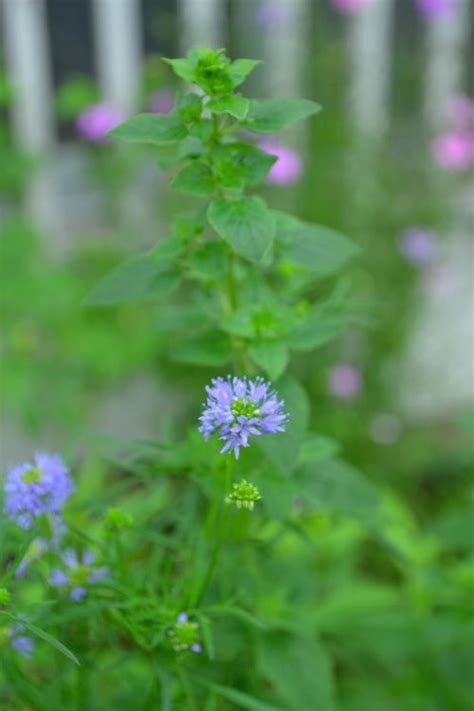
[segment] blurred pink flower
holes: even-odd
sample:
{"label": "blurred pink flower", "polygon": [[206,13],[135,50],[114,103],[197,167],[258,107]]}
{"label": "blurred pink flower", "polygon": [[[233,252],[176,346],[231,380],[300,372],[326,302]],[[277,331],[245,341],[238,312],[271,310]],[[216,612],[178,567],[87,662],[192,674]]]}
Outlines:
{"label": "blurred pink flower", "polygon": [[277,29],[283,27],[286,21],[288,14],[286,9],[276,0],[266,0],[258,7],[256,14],[257,24],[262,27],[268,29]]}
{"label": "blurred pink flower", "polygon": [[474,129],[474,102],[467,96],[461,94],[451,97],[448,103],[448,117],[455,130],[460,132],[467,131],[470,129]]}
{"label": "blurred pink flower", "polygon": [[399,238],[399,248],[401,253],[409,263],[415,266],[423,266],[432,263],[436,255],[437,249],[437,237],[433,232],[421,227],[411,227],[404,231]]}
{"label": "blurred pink flower", "polygon": [[80,136],[91,142],[101,143],[105,141],[107,137],[107,133],[114,128],[124,120],[124,116],[122,111],[112,105],[105,102],[102,102],[88,106],[77,118],[76,123],[76,128]]}
{"label": "blurred pink flower", "polygon": [[148,106],[150,112],[158,114],[167,114],[171,112],[174,107],[175,101],[174,93],[168,89],[163,89],[155,92],[149,97]]}
{"label": "blurred pink flower", "polygon": [[302,162],[298,153],[286,146],[280,144],[264,141],[259,144],[259,148],[268,154],[276,156],[277,160],[272,167],[267,177],[266,182],[273,185],[290,185],[295,183],[301,175],[302,171]]}
{"label": "blurred pink flower", "polygon": [[367,2],[367,0],[330,0],[332,5],[335,10],[343,14],[347,14],[348,15],[357,13]]}
{"label": "blurred pink flower", "polygon": [[416,6],[420,14],[427,20],[438,20],[445,16],[454,10],[458,0],[416,0]]}
{"label": "blurred pink flower", "polygon": [[474,134],[467,132],[456,132],[452,131],[441,135],[432,142],[430,147],[432,157],[435,163],[442,167],[452,171],[459,171],[466,170],[471,164],[474,158]]}
{"label": "blurred pink flower", "polygon": [[328,391],[335,397],[346,400],[351,400],[357,397],[361,389],[362,381],[359,371],[353,366],[346,364],[341,364],[331,368],[328,377]]}

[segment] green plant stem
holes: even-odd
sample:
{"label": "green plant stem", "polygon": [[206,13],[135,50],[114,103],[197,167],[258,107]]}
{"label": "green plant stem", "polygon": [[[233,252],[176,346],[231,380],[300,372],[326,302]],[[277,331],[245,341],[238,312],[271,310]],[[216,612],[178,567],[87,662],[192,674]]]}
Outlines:
{"label": "green plant stem", "polygon": [[229,453],[227,459],[225,473],[223,494],[217,518],[215,542],[212,550],[210,559],[202,582],[199,588],[194,602],[193,607],[198,606],[201,602],[208,588],[214,574],[225,537],[227,526],[228,508],[225,502],[225,496],[230,490],[233,462]]}

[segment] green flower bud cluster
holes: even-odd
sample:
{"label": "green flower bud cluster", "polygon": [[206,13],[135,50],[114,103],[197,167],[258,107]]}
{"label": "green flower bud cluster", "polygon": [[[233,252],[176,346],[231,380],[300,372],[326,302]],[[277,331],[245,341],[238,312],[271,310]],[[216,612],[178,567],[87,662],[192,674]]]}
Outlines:
{"label": "green flower bud cluster", "polygon": [[257,487],[243,479],[239,483],[234,483],[230,494],[226,497],[225,502],[229,504],[234,503],[239,508],[245,508],[251,511],[253,510],[256,502],[262,498]]}
{"label": "green flower bud cluster", "polygon": [[170,641],[174,651],[181,652],[190,651],[195,653],[199,653],[203,650],[200,643],[199,626],[196,622],[189,620],[188,615],[183,612],[178,615],[176,623],[169,632]]}
{"label": "green flower bud cluster", "polygon": [[111,508],[106,513],[104,519],[105,531],[106,535],[110,536],[122,530],[129,528],[133,525],[134,521],[133,517],[119,508]]}

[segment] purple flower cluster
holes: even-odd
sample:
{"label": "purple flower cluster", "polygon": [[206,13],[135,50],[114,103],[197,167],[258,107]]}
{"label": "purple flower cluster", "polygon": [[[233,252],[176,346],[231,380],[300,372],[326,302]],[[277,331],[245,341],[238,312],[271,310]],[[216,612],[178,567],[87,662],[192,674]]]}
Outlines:
{"label": "purple flower cluster", "polygon": [[21,527],[27,529],[31,528],[34,520],[43,514],[52,514],[58,517],[62,508],[74,488],[73,484],[68,474],[68,469],[60,457],[55,455],[37,452],[34,458],[34,463],[25,462],[12,467],[8,470],[4,488],[5,494],[5,513]]}
{"label": "purple flower cluster", "polygon": [[68,549],[60,556],[66,569],[55,568],[51,571],[50,580],[50,585],[59,587],[66,586],[70,588],[70,597],[75,603],[80,601],[87,595],[87,586],[99,583],[106,579],[109,571],[107,567],[100,567],[94,566],[94,554],[90,551],[85,551],[80,558],[73,549]]}
{"label": "purple flower cluster", "polygon": [[258,377],[253,381],[245,377],[235,377],[229,376],[225,379],[221,377],[213,379],[210,386],[206,388],[208,396],[203,413],[199,419],[201,423],[199,430],[207,441],[213,432],[219,431],[220,439],[224,441],[221,453],[233,450],[236,459],[239,459],[240,447],[249,447],[249,439],[252,435],[257,436],[285,431],[288,415],[283,412],[284,402],[278,400],[275,392],[270,389],[270,384]]}

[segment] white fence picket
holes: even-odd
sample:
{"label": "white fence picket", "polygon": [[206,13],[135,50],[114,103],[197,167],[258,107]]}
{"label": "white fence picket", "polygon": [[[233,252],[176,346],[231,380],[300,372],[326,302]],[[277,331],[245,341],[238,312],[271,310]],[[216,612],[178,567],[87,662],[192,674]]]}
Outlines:
{"label": "white fence picket", "polygon": [[192,46],[209,46],[215,49],[222,47],[225,23],[225,3],[221,0],[180,0],[178,5],[180,24],[180,39],[181,51],[184,55]]}
{"label": "white fence picket", "polygon": [[99,79],[103,96],[108,101],[128,114],[132,114],[136,110],[140,96],[143,47],[142,49],[141,10],[139,0],[94,0],[94,20],[95,42]]}
{"label": "white fence picket", "polygon": [[466,53],[470,25],[469,18],[470,10],[474,12],[474,6],[470,0],[458,0],[443,17],[430,22],[427,29],[427,46],[426,69],[424,87],[424,104],[425,118],[428,125],[434,130],[441,128],[445,122],[448,103],[449,98],[462,91],[464,75],[466,64]]}
{"label": "white fence picket", "polygon": [[351,21],[349,44],[352,73],[351,84],[349,91],[349,101],[355,127],[358,132],[373,136],[382,134],[388,123],[390,91],[390,74],[392,59],[393,18],[394,0],[368,0],[355,15]]}

